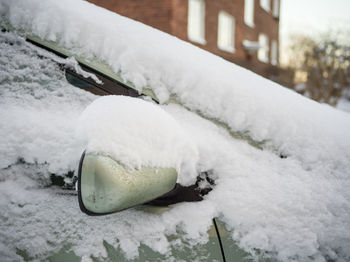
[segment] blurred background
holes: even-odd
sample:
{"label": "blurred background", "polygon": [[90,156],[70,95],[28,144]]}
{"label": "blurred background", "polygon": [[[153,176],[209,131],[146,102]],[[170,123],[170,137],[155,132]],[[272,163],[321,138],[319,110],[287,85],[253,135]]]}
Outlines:
{"label": "blurred background", "polygon": [[168,33],[257,73],[314,100],[331,105],[350,112],[350,0],[195,0],[91,0],[87,0],[95,4]]}
{"label": "blurred background", "polygon": [[[280,69],[285,71],[287,86],[308,97],[320,102],[328,103],[350,112],[350,1],[346,0],[281,0],[280,21]],[[288,81],[288,71],[291,78]]]}

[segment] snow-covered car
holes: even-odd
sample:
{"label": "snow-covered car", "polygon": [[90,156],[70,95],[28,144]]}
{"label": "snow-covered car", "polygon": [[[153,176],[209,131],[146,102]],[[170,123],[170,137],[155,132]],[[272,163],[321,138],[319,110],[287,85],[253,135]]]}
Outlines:
{"label": "snow-covered car", "polygon": [[[79,64],[71,59],[62,60],[59,56],[65,55],[50,48],[58,46],[51,43],[51,47],[41,40],[29,37],[25,39],[4,29],[3,28],[1,38],[3,44],[1,52],[7,50],[10,58],[27,58],[20,68],[9,68],[12,74],[27,68],[33,77],[43,77],[46,73],[53,74],[55,70],[57,74],[63,73],[68,83],[80,88],[99,95],[115,94],[127,96],[139,96],[135,90],[120,82],[115,78],[107,79],[106,75],[94,68],[88,67],[84,64]],[[242,259],[249,255],[234,244],[228,237],[227,231],[221,222],[213,218],[213,224],[208,231],[209,238],[208,242],[192,246],[185,243],[173,248],[171,258],[167,258],[164,254],[160,254],[144,246],[138,248],[139,255],[136,261],[142,261],[152,259],[152,261],[161,261],[169,259],[182,260],[201,260],[220,261],[225,260],[223,248],[230,248],[229,254],[231,258]],[[131,190],[130,185],[126,188],[132,196],[140,196],[139,191],[145,187],[145,179],[152,188],[143,191],[147,194],[156,193],[159,189],[170,191],[174,187],[176,180],[176,170],[172,168],[157,168],[157,175],[155,179],[153,172],[145,172],[143,169],[139,172],[144,179],[138,181],[137,189]],[[39,172],[39,176],[43,175],[42,181],[38,183],[39,188],[48,186],[51,193],[61,197],[73,198],[77,197],[73,190],[75,179],[69,174],[57,174],[51,173],[49,177],[45,177],[46,169],[43,173]],[[154,200],[145,206],[136,207],[141,211],[150,214],[166,212],[169,201],[181,202],[186,201],[199,201],[200,193],[195,186],[177,190],[176,194],[185,193],[186,195],[181,195],[181,200],[174,196],[174,191],[168,199],[160,198],[155,201],[153,196],[148,200]],[[58,250],[49,252],[49,254],[32,256],[28,254],[26,249],[18,247],[16,253],[22,260],[38,260],[47,259],[51,261],[75,261],[80,259],[65,245],[70,243],[70,239]],[[124,253],[105,243],[104,247],[107,252],[108,259],[115,261],[130,261]],[[135,107],[139,102],[121,97],[108,97],[107,100],[112,99],[108,110],[116,104],[120,110],[120,102],[127,102],[128,109],[140,114]],[[173,184],[167,190],[165,184],[160,184],[159,175],[163,173],[172,175]],[[50,67],[50,72],[31,71],[32,62],[39,64],[43,62]],[[36,87],[35,92],[43,91],[51,86],[50,81],[54,82],[58,80],[47,78],[45,82],[40,81]],[[18,81],[30,92],[34,91],[30,87],[32,80],[22,79]],[[175,129],[173,120],[165,122],[158,117],[156,122],[165,124],[167,128]],[[182,237],[179,232],[170,237],[172,241]],[[8,260],[17,259],[11,255],[7,257],[5,251],[3,259]],[[117,110],[115,113],[122,115],[116,119],[120,119],[123,114],[129,117],[131,115]],[[81,210],[90,215],[93,214],[82,205]],[[161,111],[151,104],[151,112]],[[121,188],[112,187],[113,191],[120,194]],[[151,137],[159,138],[153,130]],[[198,193],[192,196],[185,190]],[[28,165],[26,162],[14,164],[17,165]],[[42,165],[34,164],[34,170]],[[106,99],[98,100],[105,105]],[[94,167],[93,176],[98,172]],[[15,82],[9,81],[9,84],[19,84]],[[106,166],[102,166],[103,170],[107,170]],[[106,120],[99,120],[101,124]],[[143,105],[140,110],[146,109]],[[94,126],[99,124],[94,121]],[[10,165],[7,170],[12,170]],[[145,193],[140,195],[145,198]],[[115,131],[111,134],[117,135]],[[65,82],[65,78],[60,80]],[[150,102],[140,102],[146,104]],[[203,180],[208,179],[203,176]],[[134,171],[132,176],[136,175]],[[220,231],[222,235],[221,241]]]}
{"label": "snow-covered car", "polygon": [[[171,36],[83,1],[0,0],[1,27],[0,56],[0,176],[0,261],[42,260],[57,261],[93,260],[110,261],[241,261],[250,260],[305,261],[346,261],[350,259],[350,174],[350,118],[349,114],[309,100],[268,80]],[[155,174],[162,173],[161,169],[174,169],[177,174],[176,182],[183,187],[197,186],[205,190],[211,180],[210,193],[202,195],[203,201],[177,203],[168,207],[141,205],[106,216],[88,216],[80,211],[76,192],[72,190],[77,177],[79,160],[85,149],[86,154],[102,153],[118,161],[126,167],[126,172],[150,167]],[[124,95],[98,97],[107,94]]]}

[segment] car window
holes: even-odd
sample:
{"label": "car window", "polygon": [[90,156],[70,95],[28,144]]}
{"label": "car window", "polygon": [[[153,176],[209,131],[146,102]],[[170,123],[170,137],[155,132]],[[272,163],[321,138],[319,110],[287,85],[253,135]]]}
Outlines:
{"label": "car window", "polygon": [[88,77],[84,77],[75,70],[71,68],[64,68],[66,76],[67,81],[71,84],[75,86],[91,92],[98,95],[122,95],[126,96],[137,97],[141,95],[136,91],[132,89],[120,82],[116,80],[110,78],[102,73],[95,70],[87,66],[80,63],[79,65],[83,71],[95,75],[102,83],[97,83],[92,79]]}
{"label": "car window", "polygon": [[93,93],[97,95],[108,95],[109,93],[103,90],[95,85],[90,83],[81,77],[77,75],[74,71],[70,70],[66,70],[65,75],[68,82],[72,85]]}
{"label": "car window", "polygon": [[[126,84],[122,82],[121,78],[112,73],[108,72],[111,71],[105,65],[92,62],[89,63],[98,68],[104,69],[107,74],[101,72],[87,65],[88,61],[85,63],[78,61],[79,66],[83,71],[97,76],[101,83],[97,83],[92,79],[88,77],[85,77],[78,72],[74,68],[68,67],[63,64],[60,64],[60,68],[65,71],[67,81],[71,84],[75,86],[83,89],[97,95],[123,95],[128,96],[137,97],[141,95],[137,91]],[[36,37],[32,36],[27,36],[26,41],[36,46],[51,52],[56,55],[63,58],[68,58],[71,54],[62,49],[56,44],[52,42],[43,41]],[[113,76],[112,78],[111,73]]]}

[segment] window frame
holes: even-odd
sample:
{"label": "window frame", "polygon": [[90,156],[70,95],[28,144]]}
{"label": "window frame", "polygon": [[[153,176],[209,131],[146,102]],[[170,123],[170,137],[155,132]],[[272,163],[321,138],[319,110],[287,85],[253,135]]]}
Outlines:
{"label": "window frame", "polygon": [[[232,53],[236,52],[235,51],[235,18],[230,14],[222,10],[220,10],[218,14],[218,20],[217,41],[217,45],[220,50]],[[230,43],[229,44],[221,43],[221,35],[226,33],[230,34],[227,39],[231,39]],[[229,28],[225,33],[225,27],[224,29],[222,23],[226,23],[224,21],[226,18],[231,24]]]}

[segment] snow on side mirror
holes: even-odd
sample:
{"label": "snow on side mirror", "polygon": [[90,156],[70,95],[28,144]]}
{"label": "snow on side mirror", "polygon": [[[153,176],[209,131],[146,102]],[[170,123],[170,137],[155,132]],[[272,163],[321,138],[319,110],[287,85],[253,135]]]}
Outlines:
{"label": "snow on side mirror", "polygon": [[196,145],[173,117],[158,105],[136,98],[112,95],[95,99],[82,113],[77,125],[76,137],[82,148],[86,148],[86,153],[82,156],[78,173],[78,192],[80,207],[82,211],[90,215],[101,215],[120,211],[136,205],[145,203],[157,198],[170,191],[179,183],[185,186],[190,185],[196,181],[197,174],[196,170],[198,155]]}
{"label": "snow on side mirror", "polygon": [[159,168],[143,167],[138,170],[129,171],[122,165],[110,157],[96,154],[83,153],[80,161],[78,175],[78,196],[80,209],[85,213],[89,215],[103,215],[120,211],[152,200],[172,190],[175,186],[177,178],[177,171],[173,168]]}

